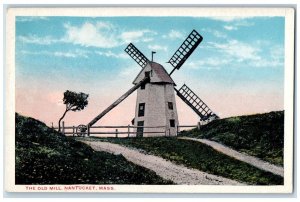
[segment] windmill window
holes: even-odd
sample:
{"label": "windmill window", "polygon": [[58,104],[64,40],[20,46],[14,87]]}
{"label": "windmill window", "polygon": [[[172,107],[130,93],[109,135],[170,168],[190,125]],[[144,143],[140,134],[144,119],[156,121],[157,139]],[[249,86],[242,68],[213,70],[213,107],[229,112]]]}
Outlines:
{"label": "windmill window", "polygon": [[145,88],[145,83],[141,85],[141,90],[144,90]]}
{"label": "windmill window", "polygon": [[145,73],[145,77],[150,77],[150,71],[146,71]]}
{"label": "windmill window", "polygon": [[174,119],[170,119],[170,127],[175,127],[175,120]]}
{"label": "windmill window", "polygon": [[139,106],[138,113],[138,117],[144,116],[145,107],[145,103],[140,103]]}
{"label": "windmill window", "polygon": [[168,108],[171,110],[173,110],[173,103],[172,102],[168,102]]}

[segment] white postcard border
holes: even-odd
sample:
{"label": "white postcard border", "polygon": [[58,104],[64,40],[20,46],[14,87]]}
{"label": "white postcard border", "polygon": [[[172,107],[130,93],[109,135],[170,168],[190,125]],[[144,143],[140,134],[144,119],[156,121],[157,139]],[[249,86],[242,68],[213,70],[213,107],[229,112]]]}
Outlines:
{"label": "white postcard border", "polygon": [[[276,186],[235,186],[213,185],[112,185],[113,190],[82,190],[84,191],[76,190],[75,192],[137,193],[291,193],[293,189],[293,117],[294,110],[293,106],[294,102],[294,9],[290,8],[211,8],[189,7],[117,7],[104,7],[100,8],[9,8],[7,12],[6,29],[6,50],[5,101],[7,105],[5,109],[5,181],[5,190],[9,192],[69,192],[64,189],[64,185],[58,185],[56,190],[50,190],[51,185],[30,185],[38,188],[31,190],[27,190],[25,185],[15,185],[15,86],[15,16],[101,16],[195,16],[199,17],[224,16],[237,16],[241,17],[250,16],[281,16],[285,17],[285,72],[284,95],[284,103],[285,115],[284,128],[285,132],[284,137],[284,185]],[[43,190],[37,190],[39,187],[48,187]],[[111,185],[102,185],[106,187]]]}

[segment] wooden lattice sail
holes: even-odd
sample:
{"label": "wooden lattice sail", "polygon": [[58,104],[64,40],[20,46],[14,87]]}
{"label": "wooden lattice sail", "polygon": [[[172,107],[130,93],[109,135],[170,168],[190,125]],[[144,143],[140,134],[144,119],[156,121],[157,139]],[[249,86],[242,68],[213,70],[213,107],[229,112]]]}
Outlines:
{"label": "wooden lattice sail", "polygon": [[143,69],[146,66],[149,61],[146,56],[142,53],[131,43],[126,47],[125,52],[129,54],[130,58],[131,56]]}
{"label": "wooden lattice sail", "polygon": [[176,51],[173,55],[168,62],[169,63],[174,67],[170,74],[171,75],[175,69],[179,70],[180,68],[184,63],[197,47],[201,42],[203,39],[203,37],[195,30],[193,30]]}
{"label": "wooden lattice sail", "polygon": [[191,108],[192,108],[194,112],[195,112],[199,115],[201,120],[204,121],[208,120],[208,119],[212,118],[214,119],[219,118],[204,102],[204,101],[199,98],[188,86],[184,84],[179,90],[175,89],[175,92],[176,90],[178,96]]}

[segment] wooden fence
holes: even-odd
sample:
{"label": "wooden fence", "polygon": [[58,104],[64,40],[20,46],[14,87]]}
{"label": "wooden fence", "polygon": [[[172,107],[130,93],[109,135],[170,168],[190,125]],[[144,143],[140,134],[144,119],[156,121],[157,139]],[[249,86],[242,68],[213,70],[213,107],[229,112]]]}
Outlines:
{"label": "wooden fence", "polygon": [[[170,132],[170,130],[165,126],[155,126],[151,127],[139,126],[134,126],[128,125],[126,126],[96,126],[88,127],[86,133],[88,136],[99,135],[103,135],[104,138],[106,134],[107,135],[108,135],[116,137],[120,137],[120,135],[123,137],[136,137],[139,132],[137,129],[139,128],[143,128],[143,134],[164,134],[165,136],[169,136]],[[65,135],[69,135],[76,136],[77,134],[77,126],[65,126],[65,124],[63,120],[61,127],[61,133]],[[176,127],[176,131],[177,135],[179,133],[181,128],[194,128],[196,127],[200,128],[200,124],[196,125],[179,125]],[[91,131],[96,129],[113,129],[115,130],[107,131]],[[147,129],[151,128],[155,129],[157,130],[150,131],[145,131],[146,127]],[[52,123],[52,128],[58,131],[58,127],[53,127]],[[156,129],[162,129],[159,131]]]}

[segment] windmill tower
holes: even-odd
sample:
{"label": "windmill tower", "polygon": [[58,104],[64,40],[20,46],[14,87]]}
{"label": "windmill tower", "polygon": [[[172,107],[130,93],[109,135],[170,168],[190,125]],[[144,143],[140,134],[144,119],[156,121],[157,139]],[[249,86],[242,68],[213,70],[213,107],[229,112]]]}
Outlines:
{"label": "windmill tower", "polygon": [[163,66],[157,63],[153,62],[148,62],[146,66],[142,69],[133,82],[133,84],[136,84],[142,80],[146,76],[150,77],[149,83],[146,83],[137,89],[137,95],[135,116],[134,121],[134,125],[138,127],[139,125],[137,136],[163,136],[161,135],[175,136],[177,132],[176,128],[178,124],[177,108],[176,107],[174,89],[175,83],[166,71]]}
{"label": "windmill tower", "polygon": [[181,88],[177,89],[175,83],[171,77],[171,75],[176,69],[179,70],[184,63],[202,41],[203,37],[194,29],[175,52],[168,62],[174,68],[169,74],[161,64],[148,60],[146,56],[142,53],[131,43],[127,46],[125,50],[142,68],[132,83],[135,85],[96,117],[86,126],[87,130],[112,109],[125,99],[137,89],[137,96],[135,114],[133,125],[137,127],[136,135],[141,137],[164,136],[176,136],[177,134],[178,118],[175,100],[175,93],[200,117],[200,121],[206,121],[208,122],[219,118],[185,83]]}

